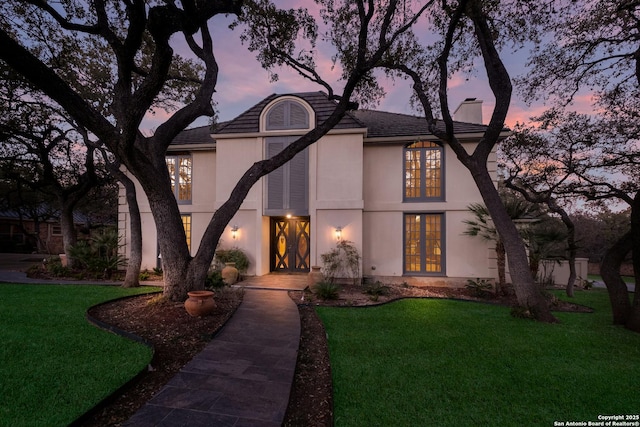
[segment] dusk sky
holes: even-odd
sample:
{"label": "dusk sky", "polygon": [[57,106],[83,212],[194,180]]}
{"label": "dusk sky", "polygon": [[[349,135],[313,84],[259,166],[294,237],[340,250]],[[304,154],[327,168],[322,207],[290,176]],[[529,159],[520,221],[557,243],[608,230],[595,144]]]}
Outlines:
{"label": "dusk sky", "polygon": [[[240,30],[232,31],[227,28],[232,21],[232,17],[216,16],[210,23],[216,56],[220,69],[218,82],[214,96],[220,121],[224,121],[232,119],[272,93],[285,93],[323,90],[323,88],[304,79],[291,70],[285,68],[277,70],[280,78],[276,83],[270,82],[268,74],[257,61],[254,54],[240,43]],[[449,83],[449,102],[452,112],[466,98],[475,98],[483,100],[483,119],[487,124],[494,105],[494,98],[488,86],[483,68],[479,68],[474,76],[455,75]],[[411,86],[407,81],[390,81],[382,77],[387,94],[376,109],[378,110],[408,114],[419,114],[410,106]],[[540,113],[547,108],[541,102],[528,106],[520,99],[515,89],[506,125],[511,127],[517,122],[527,122],[530,117]],[[337,67],[332,70],[330,46],[319,45],[317,63],[324,79],[334,84],[334,89],[338,93],[341,86],[339,81],[340,71]],[[524,66],[528,52],[522,51],[517,53],[503,52],[503,58],[512,78],[522,74],[526,71]],[[154,129],[168,117],[164,112],[159,111],[153,116],[149,116],[142,124],[143,131]],[[590,97],[587,93],[576,98],[573,108],[580,112],[591,112]],[[209,118],[200,118],[189,127],[203,126],[208,123]],[[176,41],[175,48],[177,52],[187,52],[185,43]],[[295,3],[291,0],[279,3]],[[316,3],[308,2],[311,6]]]}

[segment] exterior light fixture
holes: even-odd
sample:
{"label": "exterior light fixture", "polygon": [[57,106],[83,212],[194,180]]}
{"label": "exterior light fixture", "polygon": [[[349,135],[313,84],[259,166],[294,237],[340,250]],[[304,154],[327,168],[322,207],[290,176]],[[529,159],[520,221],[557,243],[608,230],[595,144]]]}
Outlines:
{"label": "exterior light fixture", "polygon": [[339,226],[335,228],[335,232],[336,240],[341,240],[342,236],[342,227]]}
{"label": "exterior light fixture", "polygon": [[239,228],[237,225],[233,225],[231,229],[232,234],[232,238],[235,240],[237,237],[237,235]]}

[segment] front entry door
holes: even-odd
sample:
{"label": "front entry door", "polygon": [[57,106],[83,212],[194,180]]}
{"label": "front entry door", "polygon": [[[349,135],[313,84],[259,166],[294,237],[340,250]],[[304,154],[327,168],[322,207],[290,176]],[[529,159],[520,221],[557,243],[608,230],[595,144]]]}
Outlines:
{"label": "front entry door", "polygon": [[301,217],[291,218],[279,217],[271,219],[271,270],[274,272],[309,272],[310,254],[310,222],[308,217]]}

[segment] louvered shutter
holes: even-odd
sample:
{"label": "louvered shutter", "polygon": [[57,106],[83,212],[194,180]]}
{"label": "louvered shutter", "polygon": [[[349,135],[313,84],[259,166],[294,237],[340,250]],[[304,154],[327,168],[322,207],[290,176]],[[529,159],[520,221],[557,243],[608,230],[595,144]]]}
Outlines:
{"label": "louvered shutter", "polygon": [[288,114],[289,122],[289,128],[300,129],[304,129],[308,128],[308,115],[306,110],[302,106],[298,104],[293,102],[289,102],[289,116]]}
{"label": "louvered shutter", "polygon": [[[284,200],[284,186],[285,168],[281,167],[267,175],[267,209],[272,210],[280,210],[285,209]],[[266,151],[267,158],[270,158],[281,152],[285,145],[284,141],[275,141],[272,139],[281,139],[279,138],[268,138],[266,142],[267,146]]]}
{"label": "louvered shutter", "polygon": [[[299,215],[308,215],[308,151],[306,148],[303,152],[299,153],[290,161],[281,167],[267,175],[266,180],[268,181],[266,185],[267,199],[265,204],[268,215],[282,215],[286,214]],[[298,138],[296,137],[271,137],[265,139],[267,159],[273,157]]]}
{"label": "louvered shutter", "polygon": [[266,128],[267,130],[274,129],[281,129],[285,128],[286,124],[285,119],[285,113],[286,105],[283,101],[273,106],[269,111],[267,118]]}
{"label": "louvered shutter", "polygon": [[297,212],[300,211],[306,211],[308,206],[307,199],[308,178],[307,169],[307,155],[308,151],[306,149],[302,152],[297,154],[289,163],[289,208]]}

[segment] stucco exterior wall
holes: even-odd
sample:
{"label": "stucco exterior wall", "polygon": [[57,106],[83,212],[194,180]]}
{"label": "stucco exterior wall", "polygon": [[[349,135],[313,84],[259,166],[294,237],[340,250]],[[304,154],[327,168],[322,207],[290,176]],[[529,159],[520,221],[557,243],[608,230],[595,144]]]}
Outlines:
{"label": "stucco exterior wall", "polygon": [[[177,205],[181,213],[191,215],[191,253],[195,254],[204,232],[211,218],[216,197],[216,153],[214,150],[194,151],[192,155],[192,202]],[[141,216],[143,241],[142,270],[155,268],[159,264],[158,256],[156,227],[147,197],[138,182],[134,179],[136,187],[137,198]],[[131,244],[130,218],[124,190],[121,186],[119,193],[119,212],[118,221],[120,233],[124,238],[124,250],[125,256],[129,257]]]}
{"label": "stucco exterior wall", "polygon": [[353,242],[362,255],[363,247],[362,225],[363,191],[363,152],[362,133],[336,135],[332,133],[324,137],[313,146],[310,152],[310,190],[309,194],[312,235],[311,265],[322,265],[321,255],[333,249],[337,245],[336,228],[341,227],[341,239]]}
{"label": "stucco exterior wall", "polygon": [[[341,228],[341,239],[354,242],[363,257],[361,274],[401,282],[454,285],[464,285],[467,278],[491,278],[495,276],[495,261],[490,244],[481,239],[465,236],[464,220],[472,218],[467,209],[469,204],[483,202],[468,170],[458,160],[450,148],[445,146],[443,158],[445,186],[443,200],[427,202],[403,202],[404,184],[404,146],[411,139],[365,142],[364,128],[357,126],[332,131],[309,148],[308,179],[308,212],[310,219],[310,266],[322,264],[321,255],[336,247],[336,228]],[[213,214],[227,199],[239,179],[253,163],[265,157],[265,138],[272,136],[289,136],[300,134],[303,130],[264,131],[263,113],[260,117],[260,131],[254,129],[241,133],[231,132],[218,136],[214,150],[213,139],[205,150],[202,145],[172,147],[182,153],[192,151],[192,201],[178,205],[182,213],[191,215],[191,252],[195,255],[202,236]],[[249,192],[239,210],[227,226],[219,243],[220,249],[241,248],[247,255],[251,263],[247,275],[264,275],[271,271],[271,218],[265,214],[266,179],[262,178]],[[443,215],[445,272],[437,276],[408,277],[403,274],[404,241],[403,226],[405,213],[435,213]],[[143,269],[151,269],[158,264],[156,230],[147,199],[138,185],[138,195],[143,227]],[[126,245],[130,247],[130,227],[123,189],[119,214],[119,227],[124,231]],[[495,179],[496,173],[496,155],[492,153],[488,166]],[[470,153],[475,145],[469,142],[466,146]],[[234,239],[231,230],[235,225],[238,229]],[[311,113],[310,126],[315,124]]]}
{"label": "stucco exterior wall", "polygon": [[[364,225],[363,234],[364,260],[363,271],[366,276],[382,277],[386,280],[403,277],[403,250],[404,246],[403,223],[405,213],[443,213],[445,230],[445,273],[438,276],[419,276],[411,280],[412,284],[444,284],[462,286],[468,277],[494,277],[494,272],[488,243],[478,238],[463,236],[466,226],[463,221],[472,217],[467,211],[467,206],[472,203],[482,203],[481,197],[469,172],[458,160],[449,147],[445,147],[444,158],[445,193],[443,201],[423,202],[403,202],[404,183],[403,178],[403,143],[381,145],[365,144],[364,155]],[[495,172],[495,166],[492,161],[490,169]],[[473,150],[473,145],[469,144],[468,150]]]}

